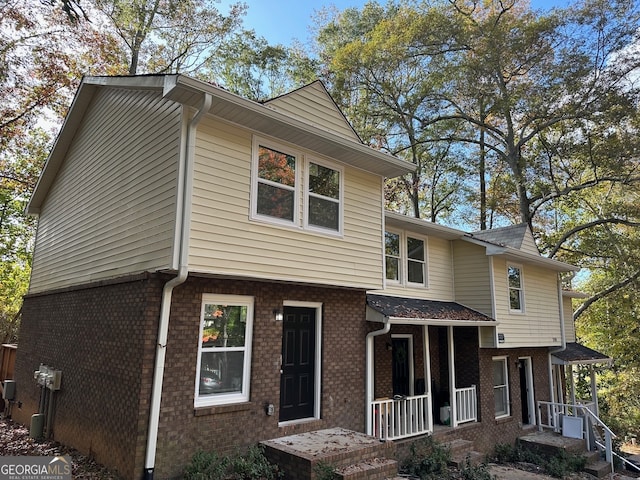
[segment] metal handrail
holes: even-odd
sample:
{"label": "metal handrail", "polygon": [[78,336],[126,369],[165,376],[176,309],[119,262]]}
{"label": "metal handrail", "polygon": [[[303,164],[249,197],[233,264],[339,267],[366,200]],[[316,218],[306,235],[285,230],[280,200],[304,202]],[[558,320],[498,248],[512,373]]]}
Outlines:
{"label": "metal handrail", "polygon": [[[613,450],[612,440],[617,437],[613,431],[593,412],[590,410],[589,405],[556,403],[552,402],[538,401],[538,422],[540,432],[543,427],[552,428],[555,432],[559,431],[559,427],[556,422],[557,416],[561,413],[566,414],[570,409],[573,413],[573,416],[577,416],[578,411],[581,411],[587,422],[593,422],[604,429],[605,437],[605,443],[603,446],[600,442],[594,441],[595,445],[604,450],[607,463],[610,463],[612,473],[614,469],[613,457],[615,453]],[[546,405],[547,409],[547,424],[542,424],[542,405]],[[591,449],[588,430],[588,423],[584,427],[584,432],[586,436],[587,448]]]}

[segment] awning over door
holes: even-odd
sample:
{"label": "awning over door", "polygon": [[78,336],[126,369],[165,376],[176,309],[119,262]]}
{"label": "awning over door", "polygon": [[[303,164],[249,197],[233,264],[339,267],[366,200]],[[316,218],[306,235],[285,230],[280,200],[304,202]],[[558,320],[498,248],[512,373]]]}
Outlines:
{"label": "awning over door", "polygon": [[611,363],[612,359],[604,354],[578,343],[573,342],[571,343],[567,343],[565,350],[558,352],[552,354],[552,363],[559,365],[592,364],[603,363]]}
{"label": "awning over door", "polygon": [[367,320],[371,321],[384,322],[386,318],[391,323],[396,323],[420,325],[487,326],[495,326],[499,323],[489,316],[455,302],[448,302],[428,300],[372,294],[367,294]]}

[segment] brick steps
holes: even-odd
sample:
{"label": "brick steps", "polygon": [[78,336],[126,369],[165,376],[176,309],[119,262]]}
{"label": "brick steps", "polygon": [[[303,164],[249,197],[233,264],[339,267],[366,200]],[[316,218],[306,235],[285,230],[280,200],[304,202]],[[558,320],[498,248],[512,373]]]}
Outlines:
{"label": "brick steps", "polygon": [[288,436],[263,442],[265,454],[272,463],[278,464],[284,474],[284,480],[314,480],[318,475],[317,466],[333,468],[342,480],[383,480],[398,476],[398,466],[395,459],[396,448],[393,442],[382,442],[375,438],[361,433],[339,428],[336,428]]}
{"label": "brick steps", "polygon": [[600,460],[588,463],[584,468],[585,472],[598,478],[603,478],[608,476],[611,472],[611,464],[607,462]]}
{"label": "brick steps", "polygon": [[583,471],[598,478],[603,478],[611,473],[611,464],[601,460],[600,452],[596,451],[587,451],[584,440],[564,437],[558,434],[546,432],[544,433],[531,434],[518,439],[519,443],[522,447],[543,455],[554,455],[562,451],[578,455],[582,455],[586,460],[586,464]]}
{"label": "brick steps", "polygon": [[398,472],[397,461],[385,458],[375,458],[367,460],[344,467],[336,469],[336,474],[340,480],[385,480],[390,477],[395,477]]}
{"label": "brick steps", "polygon": [[451,441],[442,443],[442,445],[448,448],[451,454],[451,459],[449,464],[458,468],[462,468],[467,462],[472,465],[477,465],[483,462],[485,455],[473,450],[474,446],[473,442],[461,439],[456,439]]}

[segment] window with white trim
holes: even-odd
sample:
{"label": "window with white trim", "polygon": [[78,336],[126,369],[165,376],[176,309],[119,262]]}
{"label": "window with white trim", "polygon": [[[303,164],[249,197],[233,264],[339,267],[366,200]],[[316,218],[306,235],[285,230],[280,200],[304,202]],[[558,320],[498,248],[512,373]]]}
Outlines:
{"label": "window with white trim", "polygon": [[495,412],[495,418],[500,418],[510,416],[510,413],[508,379],[508,374],[507,357],[495,357],[492,359],[493,377],[494,400]]}
{"label": "window with white trim", "polygon": [[194,405],[198,407],[249,401],[252,327],[253,319],[253,297],[245,296],[204,294],[202,303]]}
{"label": "window with white trim", "polygon": [[521,267],[514,265],[507,265],[507,271],[509,295],[509,308],[511,312],[524,312],[524,295],[522,273]]}
{"label": "window with white trim", "polygon": [[[312,158],[293,149],[254,136],[253,149],[252,180],[253,186],[251,208],[252,218],[270,222],[334,234],[342,232],[343,214],[343,169],[333,163]],[[298,208],[301,201],[304,208]]]}
{"label": "window with white trim", "polygon": [[385,231],[385,269],[387,281],[404,285],[418,287],[427,287],[426,239],[404,233],[389,231]]}

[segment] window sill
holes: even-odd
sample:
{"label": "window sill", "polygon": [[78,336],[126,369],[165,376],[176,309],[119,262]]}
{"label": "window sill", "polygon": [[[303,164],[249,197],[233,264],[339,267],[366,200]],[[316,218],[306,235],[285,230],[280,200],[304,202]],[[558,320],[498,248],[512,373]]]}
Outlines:
{"label": "window sill", "polygon": [[203,407],[198,407],[194,408],[194,416],[197,417],[211,415],[228,413],[232,413],[240,411],[245,411],[250,410],[252,406],[252,402],[246,402],[242,403],[223,405],[218,405]]}
{"label": "window sill", "polygon": [[509,423],[512,421],[513,421],[513,417],[509,415],[510,416],[504,416],[496,418],[495,419],[495,424],[498,425],[502,424]]}

